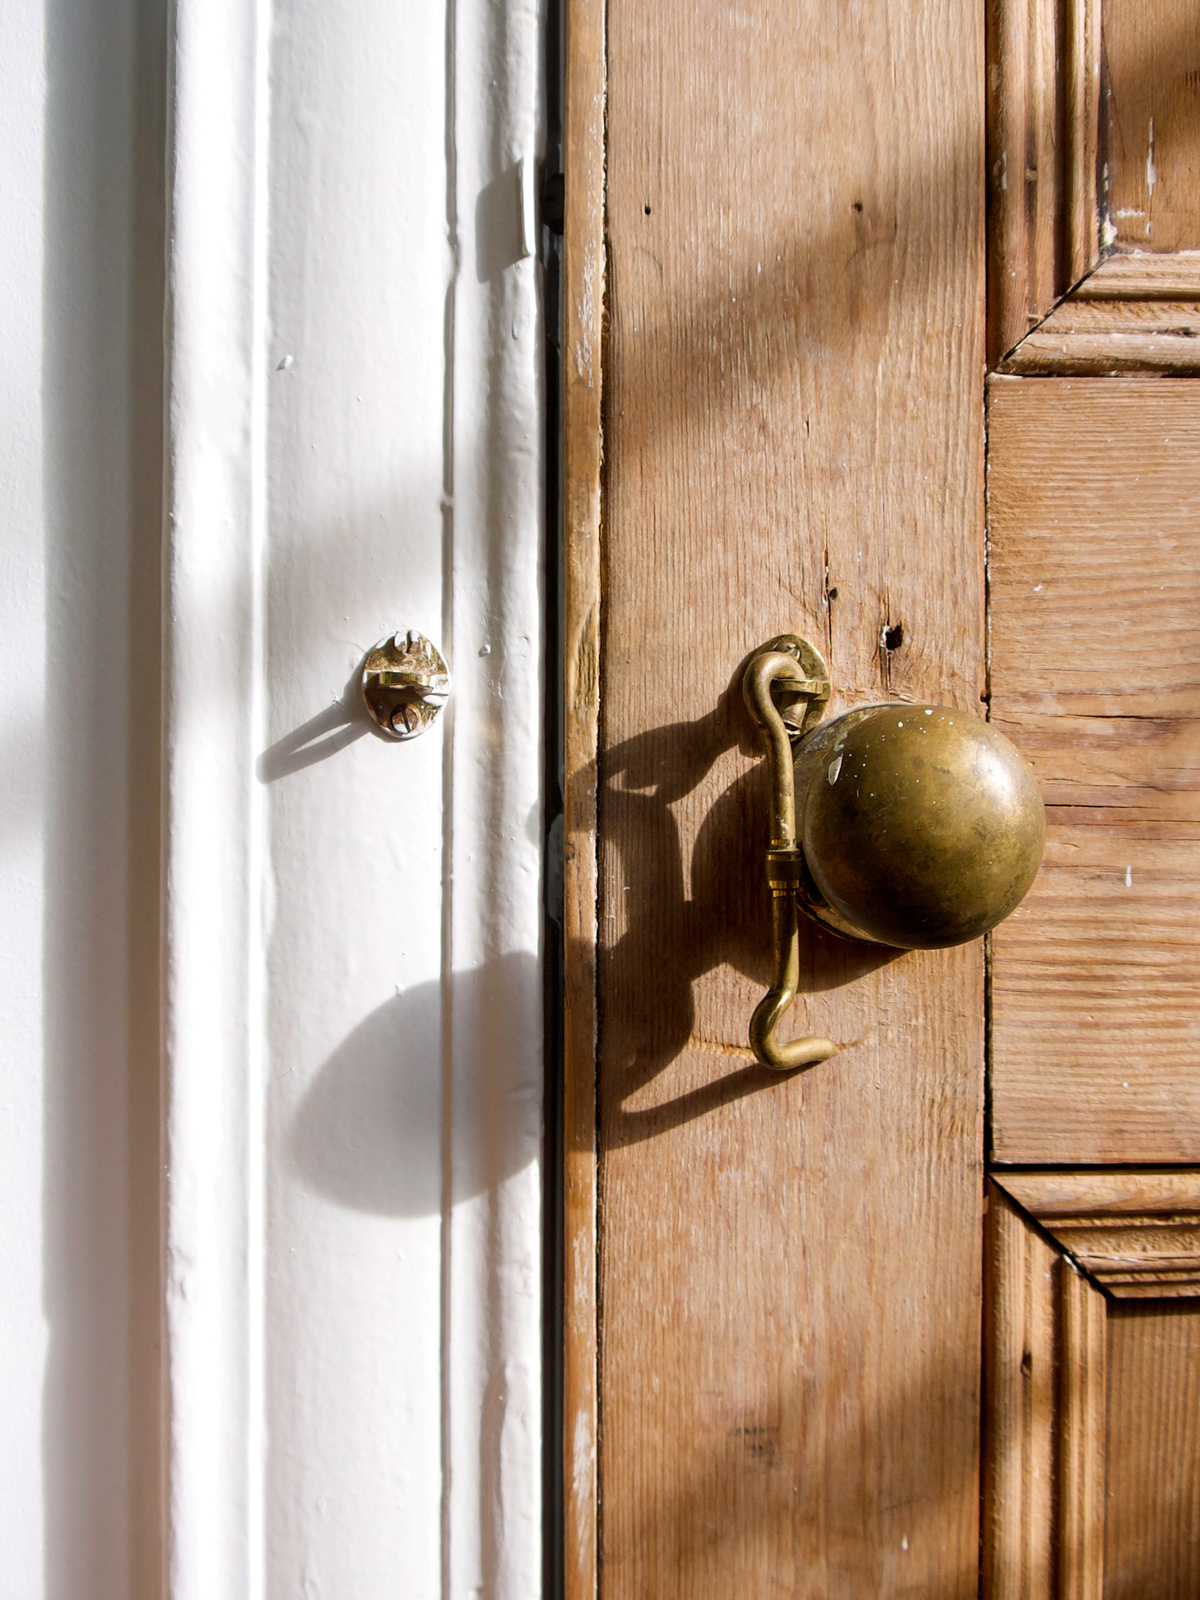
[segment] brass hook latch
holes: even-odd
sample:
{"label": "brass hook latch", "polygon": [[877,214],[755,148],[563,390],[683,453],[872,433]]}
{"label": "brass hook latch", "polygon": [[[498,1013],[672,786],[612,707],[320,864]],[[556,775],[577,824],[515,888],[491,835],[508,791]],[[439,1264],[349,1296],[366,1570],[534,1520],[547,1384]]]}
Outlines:
{"label": "brass hook latch", "polygon": [[822,723],[831,690],[826,665],[812,644],[791,635],[774,638],[751,657],[742,680],[745,705],[765,744],[771,796],[767,870],[773,901],[774,982],[750,1021],[750,1043],[759,1062],[780,1070],[816,1064],[835,1054],[835,1044],[817,1036],[780,1044],[776,1034],[799,986],[799,912],[838,935],[896,949],[940,949],[978,938],[1011,913],[1034,882],[1042,856],[1045,826],[1044,806],[1033,771],[999,730],[956,707],[905,703],[858,706]]}
{"label": "brass hook latch", "polygon": [[767,877],[772,892],[773,984],[754,1012],[749,1029],[750,1044],[758,1061],[775,1070],[795,1069],[823,1062],[837,1052],[831,1040],[813,1036],[782,1044],[776,1036],[780,1024],[793,1003],[799,982],[799,898],[804,866],[797,833],[793,746],[808,728],[820,720],[831,694],[827,665],[813,646],[797,636],[785,635],[772,640],[753,655],[743,677],[743,696],[751,718],[765,742],[769,778],[770,832],[767,853]]}

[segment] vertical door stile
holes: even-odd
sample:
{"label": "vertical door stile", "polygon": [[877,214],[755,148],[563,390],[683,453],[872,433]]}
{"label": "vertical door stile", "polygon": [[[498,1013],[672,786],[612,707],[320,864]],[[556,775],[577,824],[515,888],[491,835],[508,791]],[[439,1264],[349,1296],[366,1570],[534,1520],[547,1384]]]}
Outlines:
{"label": "vertical door stile", "polygon": [[591,1600],[597,1590],[598,1453],[596,1055],[598,1034],[596,980],[597,926],[597,770],[600,720],[602,387],[606,254],[604,234],[606,55],[604,0],[566,0],[564,139],[565,198],[562,357],[562,421],[564,622],[564,983],[563,1099],[564,1319],[563,1428],[564,1579],[566,1600]]}

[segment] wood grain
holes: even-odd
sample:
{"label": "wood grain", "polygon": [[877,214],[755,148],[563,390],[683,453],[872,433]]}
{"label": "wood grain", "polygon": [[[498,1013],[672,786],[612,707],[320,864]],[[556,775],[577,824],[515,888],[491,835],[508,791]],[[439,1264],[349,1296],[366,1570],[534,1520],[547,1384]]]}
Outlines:
{"label": "wood grain", "polygon": [[605,45],[603,0],[567,0],[565,11],[563,434],[565,731],[564,814],[564,1039],[563,1043],[564,1211],[563,1495],[565,1600],[592,1600],[597,1587],[598,1450],[596,1146],[597,753],[599,721],[600,475],[602,448],[602,324],[605,278],[604,223],[604,163]]}
{"label": "wood grain", "polygon": [[1073,298],[1079,300],[1158,300],[1183,301],[1200,299],[1200,251],[1157,255],[1142,253],[1110,256],[1073,290]]}
{"label": "wood grain", "polygon": [[974,7],[878,0],[859,5],[609,0],[609,337],[605,384],[605,610],[602,646],[601,1015],[602,1592],[608,1600],[798,1593],[974,1595],[977,1584],[977,1468],[981,1166],[981,969],[979,948],[895,958],[807,931],[796,1030],[831,1032],[840,1055],[808,1073],[784,1078],[755,1067],[746,1045],[749,1017],[769,978],[769,901],[763,874],[765,771],[739,700],[738,671],[750,649],[784,628],[810,635],[827,652],[841,705],[892,694],[978,707],[982,683],[983,48]]}
{"label": "wood grain", "polygon": [[1106,1428],[1106,1298],[1057,1251],[1001,1189],[989,1183],[985,1255],[985,1327],[982,1600],[1103,1600]]}
{"label": "wood grain", "polygon": [[1188,377],[1200,372],[1200,252],[1159,255],[1114,255],[1100,264],[994,365],[1001,373],[1032,376],[1138,375]]}
{"label": "wood grain", "polygon": [[1100,260],[1097,172],[1099,112],[1100,0],[987,0],[988,81],[988,362],[994,367],[1050,310],[1054,303]]}
{"label": "wood grain", "polygon": [[[1188,1600],[1200,1590],[1200,1307],[1178,1301],[1111,1302],[1068,1264],[1008,1193],[991,1183],[986,1228],[983,1600]],[[1005,1173],[1003,1181],[1054,1223],[1085,1201],[1112,1217],[1197,1195],[1200,1173],[1093,1173]]]}
{"label": "wood grain", "polygon": [[1200,1205],[1200,1174],[1191,1171],[1096,1169],[1084,1171],[1005,1171],[994,1178],[1021,1207],[1052,1231],[1060,1219],[1069,1219],[1088,1214],[1119,1219],[1153,1213],[1192,1212]]}
{"label": "wood grain", "polygon": [[1035,1218],[1083,1271],[1115,1298],[1175,1298],[1200,1296],[1200,1177],[1197,1173],[1088,1171],[1079,1173],[1006,1172],[998,1179],[1007,1193]]}
{"label": "wood grain", "polygon": [[1058,1439],[1058,1600],[1103,1600],[1106,1419],[1106,1304],[1104,1296],[1082,1275],[1060,1261],[1057,1270],[1060,1324],[1057,1425]]}
{"label": "wood grain", "polygon": [[1200,305],[1195,301],[1085,299],[1067,298],[1000,363],[1000,372],[1027,375],[1105,375],[1138,374],[1186,377],[1200,374]]}
{"label": "wood grain", "polygon": [[1105,1600],[1192,1600],[1200,1591],[1200,1307],[1128,1305],[1110,1307],[1108,1322],[1108,1378],[1107,1423],[1108,1486],[1105,1549]]}
{"label": "wood grain", "polygon": [[1106,238],[1117,246],[1157,252],[1200,248],[1200,15],[1194,0],[1104,0],[1104,35],[1107,87],[1105,103]]}
{"label": "wood grain", "polygon": [[992,718],[1033,761],[1048,805],[1048,838],[1044,867],[1026,903],[992,935],[992,1145],[996,1160],[1015,1164],[1200,1161],[1200,1082],[1196,1070],[1200,1012],[1200,686],[1200,394],[1192,385],[1161,380],[993,379],[989,410]]}
{"label": "wood grain", "polygon": [[1067,0],[1063,8],[1065,27],[1065,48],[1063,53],[1064,163],[1065,258],[1068,281],[1075,284],[1098,262],[1100,255],[1098,188],[1099,173],[1098,148],[1101,46],[1101,0]]}
{"label": "wood grain", "polygon": [[986,14],[988,78],[987,123],[989,279],[988,359],[993,365],[1028,332],[1032,307],[1035,320],[1056,296],[1054,220],[1056,216],[1057,162],[1053,153],[1058,72],[1044,70],[1045,58],[1056,54],[1057,10],[1050,0],[990,0]]}
{"label": "wood grain", "polygon": [[1000,1190],[989,1184],[985,1240],[984,1399],[982,1594],[985,1600],[1053,1600],[1055,1585],[1053,1506],[1056,1388],[1055,1353],[1055,1275],[1058,1255]]}

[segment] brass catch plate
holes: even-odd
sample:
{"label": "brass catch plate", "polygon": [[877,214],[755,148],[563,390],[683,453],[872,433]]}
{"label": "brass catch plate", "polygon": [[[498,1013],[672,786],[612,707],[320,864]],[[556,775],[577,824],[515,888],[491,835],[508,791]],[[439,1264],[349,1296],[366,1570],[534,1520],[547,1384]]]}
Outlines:
{"label": "brass catch plate", "polygon": [[822,655],[808,640],[796,635],[785,634],[775,637],[755,651],[755,657],[772,652],[783,652],[796,658],[797,670],[794,678],[781,675],[773,679],[772,694],[793,743],[822,720],[830,698],[830,685],[828,669]]}
{"label": "brass catch plate", "polygon": [[446,663],[437,648],[419,632],[408,630],[381,641],[368,652],[362,671],[362,690],[364,702],[374,721],[390,737],[402,741],[418,737],[433,723],[450,694],[451,680]]}

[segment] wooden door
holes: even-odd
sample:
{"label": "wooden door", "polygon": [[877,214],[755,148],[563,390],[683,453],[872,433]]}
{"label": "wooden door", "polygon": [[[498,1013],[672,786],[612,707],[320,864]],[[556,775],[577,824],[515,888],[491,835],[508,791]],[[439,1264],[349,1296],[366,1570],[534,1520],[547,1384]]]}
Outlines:
{"label": "wooden door", "polygon": [[[566,1482],[567,1593],[630,1596],[1119,1596],[1197,1593],[1200,1320],[1192,1247],[1200,1220],[1200,1002],[1192,950],[1200,905],[1195,846],[1200,397],[1189,382],[1200,277],[1181,247],[1200,243],[1191,151],[1200,36],[1185,6],[1027,0],[643,6],[608,0],[606,36],[583,0],[568,9],[566,453],[568,568]],[[1047,862],[1028,904],[984,946],[899,955],[806,931],[795,1028],[839,1043],[829,1063],[782,1077],[753,1063],[745,1027],[768,978],[764,768],[736,691],[747,652],[783,630],[810,636],[828,655],[837,709],[878,699],[935,700],[995,718],[1034,761],[1050,806]]]}

